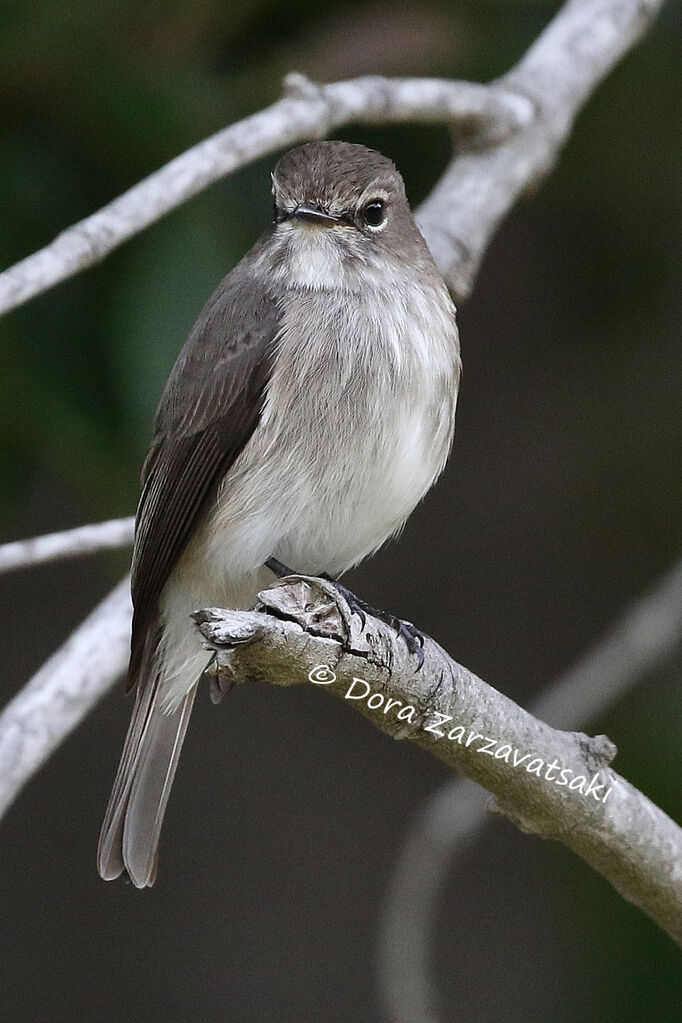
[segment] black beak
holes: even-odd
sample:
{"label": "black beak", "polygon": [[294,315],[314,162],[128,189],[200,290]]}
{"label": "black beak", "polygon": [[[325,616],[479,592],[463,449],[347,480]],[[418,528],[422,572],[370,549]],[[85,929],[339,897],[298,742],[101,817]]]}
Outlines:
{"label": "black beak", "polygon": [[303,220],[312,223],[316,223],[325,226],[331,226],[340,222],[342,218],[331,213],[319,206],[310,204],[301,204],[295,208],[291,216],[294,218]]}

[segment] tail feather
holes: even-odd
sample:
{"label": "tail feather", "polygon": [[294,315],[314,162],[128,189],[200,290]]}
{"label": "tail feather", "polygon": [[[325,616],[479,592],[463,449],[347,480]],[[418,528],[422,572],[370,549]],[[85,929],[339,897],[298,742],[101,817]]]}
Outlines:
{"label": "tail feather", "polygon": [[170,713],[161,709],[157,698],[151,710],[128,802],[123,833],[123,861],[132,881],[138,887],[151,886],[155,880],[158,842],[164,815],[197,689],[195,683],[176,710]]}
{"label": "tail feather", "polygon": [[125,872],[137,888],[153,885],[156,874],[157,847],[164,814],[197,689],[196,682],[176,709],[169,712],[162,707],[158,670],[147,677],[146,685],[137,685],[136,699],[117,774],[102,828],[98,850],[98,867],[100,875],[106,880],[114,879]]}

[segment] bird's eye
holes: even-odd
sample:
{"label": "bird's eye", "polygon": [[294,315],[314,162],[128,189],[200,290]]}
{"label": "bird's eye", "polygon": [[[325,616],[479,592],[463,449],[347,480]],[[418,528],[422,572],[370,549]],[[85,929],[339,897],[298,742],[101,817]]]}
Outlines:
{"label": "bird's eye", "polygon": [[274,201],[273,206],[273,224],[277,224],[286,219],[286,212],[283,208],[278,206],[276,201]]}
{"label": "bird's eye", "polygon": [[367,226],[374,228],[380,227],[383,223],[385,219],[385,204],[383,200],[379,199],[373,199],[363,206],[361,213],[362,219]]}

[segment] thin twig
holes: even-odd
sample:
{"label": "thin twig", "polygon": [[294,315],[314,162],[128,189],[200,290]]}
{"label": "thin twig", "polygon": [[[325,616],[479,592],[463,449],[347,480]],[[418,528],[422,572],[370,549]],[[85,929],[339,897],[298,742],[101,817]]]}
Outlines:
{"label": "thin twig", "polygon": [[0,573],[33,566],[55,560],[129,546],[133,542],[134,522],[133,516],[79,527],[25,540],[11,542],[0,546]]}

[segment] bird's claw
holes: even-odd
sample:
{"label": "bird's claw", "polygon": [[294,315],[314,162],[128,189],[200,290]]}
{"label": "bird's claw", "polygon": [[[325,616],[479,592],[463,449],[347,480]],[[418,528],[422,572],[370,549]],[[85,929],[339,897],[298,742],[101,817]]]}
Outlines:
{"label": "bird's claw", "polygon": [[416,656],[418,662],[416,672],[422,668],[424,661],[424,637],[420,630],[410,622],[405,621],[390,613],[372,607],[336,580],[325,574],[322,576],[328,579],[334,586],[347,603],[352,614],[357,614],[360,619],[363,631],[366,625],[366,616],[370,615],[377,618],[385,624],[394,629],[398,637],[402,638],[410,655]]}
{"label": "bird's claw", "polygon": [[409,653],[416,656],[418,661],[417,670],[418,672],[424,664],[424,637],[421,632],[413,623],[398,619],[398,634],[402,636],[406,644]]}
{"label": "bird's claw", "polygon": [[418,661],[416,672],[422,668],[424,661],[424,655],[423,651],[424,643],[424,637],[420,630],[412,623],[401,619],[393,615],[387,614],[383,617],[379,615],[386,623],[394,628],[398,636],[402,638],[410,655],[416,656]]}

